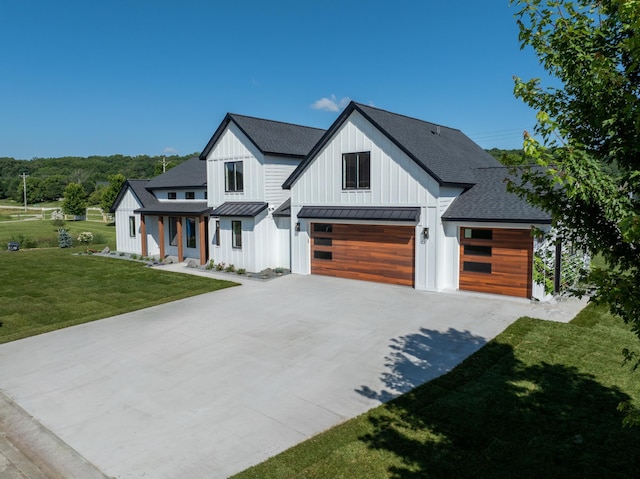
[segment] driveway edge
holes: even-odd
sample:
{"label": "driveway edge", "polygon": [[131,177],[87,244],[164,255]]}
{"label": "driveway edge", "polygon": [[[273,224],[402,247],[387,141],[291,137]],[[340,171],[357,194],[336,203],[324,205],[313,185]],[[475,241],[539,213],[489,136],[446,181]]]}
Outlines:
{"label": "driveway edge", "polygon": [[73,477],[87,479],[110,479],[93,465],[4,394],[0,391],[0,455],[4,456],[8,462],[24,476],[30,479],[64,479]]}

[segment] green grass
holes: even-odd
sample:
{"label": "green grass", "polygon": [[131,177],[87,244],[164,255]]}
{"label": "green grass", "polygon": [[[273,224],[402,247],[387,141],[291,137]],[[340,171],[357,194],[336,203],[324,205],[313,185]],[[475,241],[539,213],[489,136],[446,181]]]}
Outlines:
{"label": "green grass", "polygon": [[[17,241],[21,243],[21,248],[30,247],[53,247],[58,245],[58,227],[53,225],[52,220],[36,220],[32,221],[0,221],[0,251],[6,249],[8,241]],[[111,249],[115,249],[115,225],[100,222],[84,221],[65,221],[63,228],[67,230],[75,240],[81,231],[89,231],[93,233],[96,240],[92,248],[96,249],[100,249],[108,245]]]}
{"label": "green grass", "polygon": [[[235,283],[196,276],[166,272],[158,268],[148,268],[142,263],[84,254],[80,255],[72,254],[87,250],[83,248],[68,249],[53,248],[37,250],[23,250],[16,252],[0,251],[0,343],[6,342],[155,305],[235,285]],[[78,231],[95,230],[83,222]]]}
{"label": "green grass", "polygon": [[[402,479],[437,478],[636,478],[640,469],[640,428],[625,428],[616,407],[621,401],[630,400],[637,406],[640,401],[640,385],[637,374],[622,366],[621,348],[636,345],[638,340],[621,321],[614,319],[602,308],[589,305],[570,325],[522,318],[451,372],[365,414],[328,431],[238,475],[236,479],[304,478],[309,479],[389,478]],[[403,342],[402,350],[414,354],[429,345],[415,343]]]}

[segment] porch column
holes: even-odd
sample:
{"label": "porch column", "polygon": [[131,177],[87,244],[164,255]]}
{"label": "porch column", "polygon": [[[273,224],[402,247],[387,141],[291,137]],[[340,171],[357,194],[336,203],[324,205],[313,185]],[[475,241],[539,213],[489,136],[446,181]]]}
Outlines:
{"label": "porch column", "polygon": [[164,216],[159,216],[158,222],[159,242],[159,250],[160,260],[164,259],[165,255],[165,247],[164,224]]}
{"label": "porch column", "polygon": [[207,243],[206,239],[205,230],[206,225],[205,216],[201,215],[199,218],[199,227],[200,249],[200,264],[203,265],[206,263],[207,257]]}
{"label": "porch column", "polygon": [[182,217],[178,216],[176,221],[177,225],[177,229],[178,243],[177,245],[178,249],[178,261],[181,262],[184,260],[183,249],[183,236]]}
{"label": "porch column", "polygon": [[144,214],[140,214],[140,224],[141,246],[141,254],[143,257],[147,257],[148,250],[147,243],[146,228],[146,224],[145,222],[146,218]]}

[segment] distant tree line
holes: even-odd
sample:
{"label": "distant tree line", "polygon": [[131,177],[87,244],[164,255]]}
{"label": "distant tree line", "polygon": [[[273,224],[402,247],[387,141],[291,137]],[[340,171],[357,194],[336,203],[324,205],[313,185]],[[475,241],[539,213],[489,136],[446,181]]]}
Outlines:
{"label": "distant tree line", "polygon": [[21,203],[23,199],[23,181],[20,175],[25,174],[30,175],[26,178],[27,190],[27,203],[32,204],[48,201],[53,201],[63,198],[66,186],[73,183],[81,185],[90,204],[99,204],[110,177],[118,174],[130,179],[145,179],[154,177],[163,172],[163,166],[168,169],[198,154],[196,153],[184,156],[150,156],[146,155],[132,156],[117,155],[105,156],[46,158],[36,158],[29,160],[20,160],[0,156],[0,199],[11,199]]}

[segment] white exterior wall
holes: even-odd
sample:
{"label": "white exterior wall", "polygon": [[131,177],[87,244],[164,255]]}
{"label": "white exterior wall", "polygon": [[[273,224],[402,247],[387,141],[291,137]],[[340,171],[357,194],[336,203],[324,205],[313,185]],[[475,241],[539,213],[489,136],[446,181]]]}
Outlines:
{"label": "white exterior wall", "polygon": [[283,189],[282,185],[291,174],[300,162],[300,160],[269,156],[265,157],[264,172],[265,182],[264,201],[268,202],[270,207],[277,208],[290,197],[290,190]]}
{"label": "white exterior wall", "polygon": [[[216,263],[232,264],[237,268],[243,268],[250,272],[258,272],[268,268],[290,268],[288,230],[282,231],[290,222],[273,218],[271,213],[289,197],[290,191],[282,189],[282,185],[298,164],[300,160],[270,156],[265,157],[232,121],[216,143],[207,157],[208,206],[215,208],[228,201],[262,201],[268,203],[268,208],[254,218],[211,218],[209,225],[210,257]],[[243,161],[243,192],[225,192],[225,175],[224,164],[228,161]],[[242,237],[243,245],[241,249],[232,249],[231,220],[242,221]],[[215,245],[215,220],[220,219],[220,246]]]}
{"label": "white exterior wall", "polygon": [[[142,206],[135,197],[130,188],[128,188],[115,212],[116,232],[116,250],[122,252],[136,254],[141,254],[140,221],[140,215],[133,212]],[[136,237],[130,237],[129,232],[129,217],[134,215],[136,226]]]}
{"label": "white exterior wall", "polygon": [[288,217],[276,217],[274,218],[276,229],[276,247],[277,255],[275,259],[276,261],[275,266],[287,269],[291,269],[291,219]]}
{"label": "white exterior wall", "polygon": [[[438,200],[440,189],[439,184],[394,144],[361,116],[358,112],[354,112],[341,127],[291,187],[292,215],[291,246],[292,250],[292,271],[299,274],[310,274],[310,256],[309,221],[300,220],[301,232],[295,232],[293,226],[297,221],[297,214],[303,206],[332,206],[336,205],[371,206],[421,206],[421,215],[416,230],[416,250],[415,287],[419,289],[436,290],[438,286],[436,268],[437,245],[444,240],[444,234],[438,220],[440,214]],[[371,151],[371,189],[342,191],[342,153]],[[429,239],[422,239],[422,233],[424,227],[429,227]]]}
{"label": "white exterior wall", "polygon": [[[250,141],[237,127],[234,123],[230,123],[207,157],[207,175],[208,205],[215,208],[227,201],[264,201],[264,157]],[[225,185],[224,164],[228,161],[243,161],[243,192],[225,192]]]}

